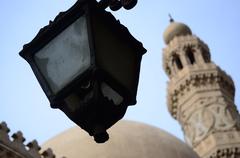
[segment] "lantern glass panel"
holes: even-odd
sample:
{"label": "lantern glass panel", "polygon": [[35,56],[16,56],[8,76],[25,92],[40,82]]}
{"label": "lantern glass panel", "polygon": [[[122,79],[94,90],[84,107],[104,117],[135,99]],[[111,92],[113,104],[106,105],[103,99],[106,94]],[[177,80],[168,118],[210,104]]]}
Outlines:
{"label": "lantern glass panel", "polygon": [[37,65],[40,71],[48,83],[53,93],[56,94],[69,83],[89,68],[91,63],[90,54],[90,50],[88,36],[86,16],[82,16],[69,26],[39,51],[35,54],[34,58]]}
{"label": "lantern glass panel", "polygon": [[101,85],[102,92],[105,98],[106,96],[108,99],[113,101],[115,105],[120,105],[123,101],[123,97],[120,95],[107,84],[106,84],[104,81]]}

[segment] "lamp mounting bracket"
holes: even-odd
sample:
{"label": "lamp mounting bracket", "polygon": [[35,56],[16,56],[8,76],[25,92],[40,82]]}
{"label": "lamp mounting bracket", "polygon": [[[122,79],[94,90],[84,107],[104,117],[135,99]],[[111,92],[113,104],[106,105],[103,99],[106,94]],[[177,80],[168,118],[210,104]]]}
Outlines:
{"label": "lamp mounting bracket", "polygon": [[122,8],[122,7],[127,10],[129,10],[133,8],[137,4],[137,0],[100,0],[98,3],[101,8],[106,9],[108,6],[112,11],[116,11]]}

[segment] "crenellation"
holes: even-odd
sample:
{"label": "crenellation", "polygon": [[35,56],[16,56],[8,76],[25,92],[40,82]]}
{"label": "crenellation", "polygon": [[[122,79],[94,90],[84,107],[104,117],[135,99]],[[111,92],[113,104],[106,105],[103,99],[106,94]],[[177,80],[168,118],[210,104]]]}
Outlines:
{"label": "crenellation", "polygon": [[44,158],[55,158],[55,154],[53,153],[52,149],[49,148],[43,152],[42,155]]}
{"label": "crenellation", "polygon": [[35,140],[32,141],[27,144],[28,149],[29,147],[28,152],[32,157],[37,158],[41,158],[41,156],[39,152],[41,148],[38,144],[39,143]]}
{"label": "crenellation", "polygon": [[9,135],[8,134],[10,131],[10,129],[8,128],[6,123],[5,122],[1,122],[3,123],[0,123],[0,143],[9,144],[10,142]]}
{"label": "crenellation", "polygon": [[11,147],[16,151],[22,151],[20,152],[24,155],[27,155],[27,152],[25,144],[24,146],[25,139],[21,131],[19,131],[17,132],[12,135],[13,141],[11,143]]}
{"label": "crenellation", "polygon": [[5,122],[1,122],[3,123],[0,123],[0,158],[55,158],[55,154],[53,152],[50,148],[42,152],[40,152],[40,150],[41,148],[36,140],[34,140],[30,142],[26,145],[24,144],[25,140],[25,139],[22,132],[20,131],[18,131],[12,135],[12,139],[10,139],[9,134],[10,130]]}
{"label": "crenellation", "polygon": [[25,141],[25,137],[24,139],[23,134],[21,131],[19,131],[17,132],[12,135],[13,141],[14,142],[21,144]]}

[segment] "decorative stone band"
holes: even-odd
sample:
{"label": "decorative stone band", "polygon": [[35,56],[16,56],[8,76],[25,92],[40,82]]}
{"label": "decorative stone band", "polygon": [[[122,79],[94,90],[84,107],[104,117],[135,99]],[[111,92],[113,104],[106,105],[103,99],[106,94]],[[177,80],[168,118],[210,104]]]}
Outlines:
{"label": "decorative stone band", "polygon": [[240,148],[238,147],[229,147],[231,148],[219,149],[211,155],[205,158],[236,158],[240,157]]}
{"label": "decorative stone band", "polygon": [[25,139],[21,131],[19,131],[13,134],[11,140],[8,134],[10,131],[10,130],[5,122],[1,122],[3,123],[0,123],[0,158],[44,158],[55,158],[55,156],[51,149],[50,148],[40,153],[40,149],[41,149],[36,140],[34,140],[30,142],[26,145],[24,143]]}
{"label": "decorative stone band", "polygon": [[168,87],[168,107],[171,114],[176,120],[177,118],[178,108],[180,108],[181,101],[182,102],[184,102],[184,99],[188,99],[187,95],[191,95],[188,97],[192,97],[193,94],[196,93],[203,91],[219,90],[220,91],[226,96],[230,98],[232,100],[234,100],[235,92],[235,88],[234,83],[231,78],[230,76],[229,76],[223,71],[219,68],[214,69],[210,70],[199,71],[188,73],[181,78],[178,82],[169,82]]}

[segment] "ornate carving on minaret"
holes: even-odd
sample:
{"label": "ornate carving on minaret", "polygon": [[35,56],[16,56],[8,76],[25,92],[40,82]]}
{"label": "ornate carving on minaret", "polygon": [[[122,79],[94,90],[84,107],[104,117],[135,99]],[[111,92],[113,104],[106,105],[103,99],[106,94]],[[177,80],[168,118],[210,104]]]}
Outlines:
{"label": "ornate carving on minaret", "polygon": [[200,157],[207,158],[232,158],[240,156],[240,117],[235,104],[234,105],[235,88],[234,83],[230,76],[219,67],[211,60],[210,51],[207,45],[201,40],[197,36],[193,35],[189,27],[185,24],[172,21],[164,33],[164,40],[167,46],[163,50],[163,66],[166,73],[169,77],[167,99],[169,111],[173,117],[179,121],[183,129],[186,142],[198,153]]}

